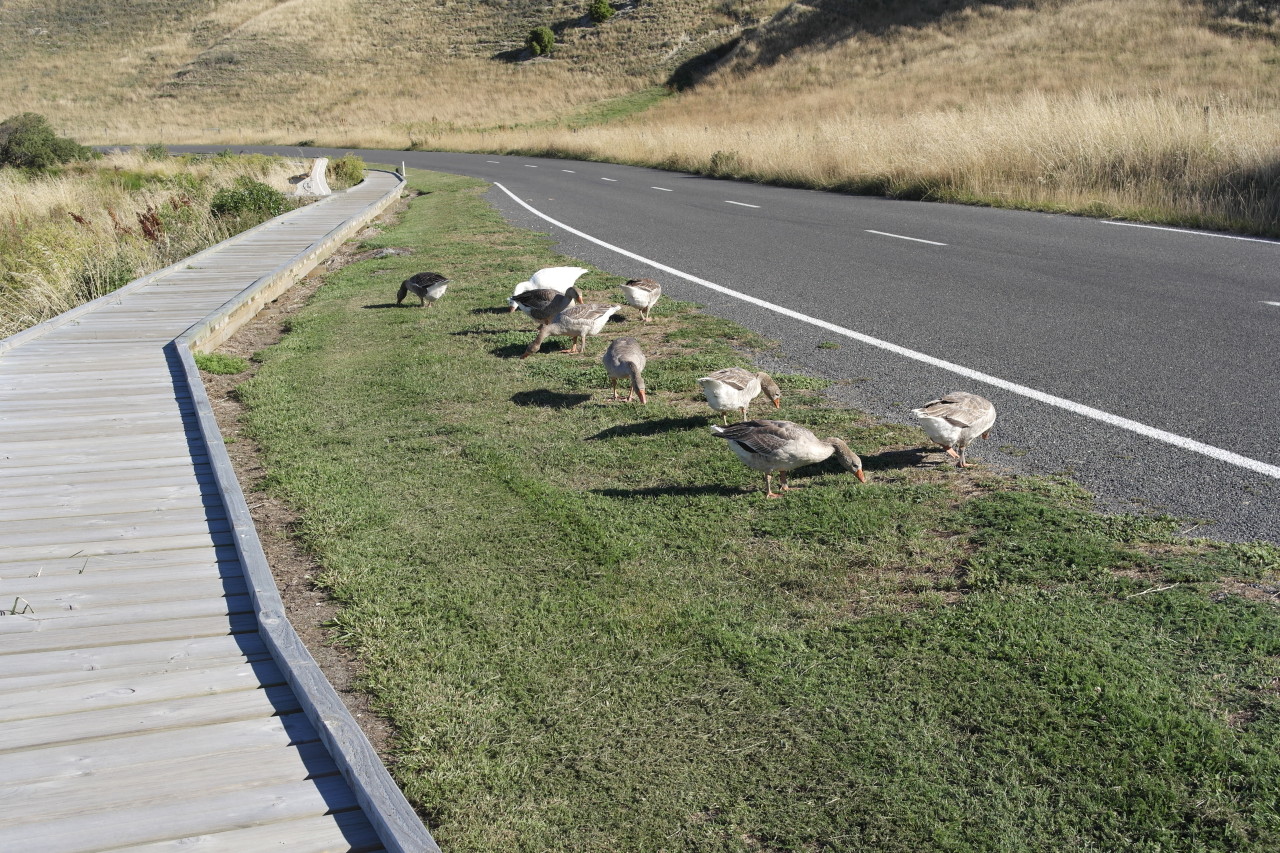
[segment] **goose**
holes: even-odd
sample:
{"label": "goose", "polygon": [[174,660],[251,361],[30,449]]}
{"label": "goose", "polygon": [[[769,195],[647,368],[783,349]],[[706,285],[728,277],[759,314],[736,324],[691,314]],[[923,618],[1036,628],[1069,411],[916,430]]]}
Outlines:
{"label": "goose", "polygon": [[649,313],[660,297],[663,289],[658,282],[647,278],[633,279],[620,286],[628,304],[641,310],[641,318],[646,323],[650,321]]}
{"label": "goose", "polygon": [[776,409],[780,407],[781,392],[779,388],[769,375],[763,372],[753,373],[745,369],[735,367],[718,370],[697,380],[711,408],[721,414],[723,423],[727,425],[727,411],[740,411],[745,421],[750,402],[764,390]]}
{"label": "goose", "polygon": [[630,390],[625,402],[631,402],[634,395],[638,395],[641,404],[647,403],[646,391],[642,375],[646,362],[646,358],[635,338],[623,337],[614,339],[608,347],[602,359],[606,371],[611,380],[613,392],[612,399],[618,400],[617,384],[619,379],[630,378]]}
{"label": "goose", "polygon": [[420,299],[420,307],[428,306],[441,297],[445,292],[450,279],[434,272],[421,272],[410,277],[400,284],[396,304],[400,305],[410,292]]}
{"label": "goose", "polygon": [[748,468],[765,473],[767,498],[782,497],[772,490],[772,474],[778,473],[781,492],[789,491],[787,480],[790,471],[801,466],[822,461],[835,454],[842,466],[853,473],[861,482],[865,482],[861,459],[850,450],[845,442],[838,438],[818,439],[813,432],[792,422],[776,420],[750,420],[723,427],[714,425],[710,427],[713,434],[728,441],[729,447]]}
{"label": "goose", "polygon": [[508,300],[512,313],[518,308],[514,301],[514,297],[525,292],[540,289],[550,289],[562,294],[570,287],[574,285],[578,278],[589,271],[585,268],[564,266],[544,268],[537,271],[531,275],[529,280],[522,282],[515,287],[512,298]]}
{"label": "goose", "polygon": [[913,410],[913,414],[923,421],[922,426],[929,438],[946,449],[947,454],[958,460],[957,467],[968,467],[965,454],[968,444],[979,436],[987,439],[996,417],[996,410],[989,400],[972,393],[954,391]]}
{"label": "goose", "polygon": [[613,314],[623,306],[589,303],[580,305],[572,305],[564,309],[551,320],[541,326],[537,336],[520,358],[524,359],[538,351],[545,338],[551,335],[568,335],[575,338],[575,344],[565,354],[585,353],[586,338],[591,335],[598,335]]}
{"label": "goose", "polygon": [[571,285],[563,294],[549,288],[542,288],[526,291],[513,296],[510,300],[514,306],[530,316],[541,325],[551,320],[565,308],[575,302],[582,304],[584,300],[579,290]]}

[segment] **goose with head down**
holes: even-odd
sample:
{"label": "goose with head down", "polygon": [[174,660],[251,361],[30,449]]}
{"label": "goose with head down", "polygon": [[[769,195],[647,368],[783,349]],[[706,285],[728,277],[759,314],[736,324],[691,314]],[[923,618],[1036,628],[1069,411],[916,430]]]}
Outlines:
{"label": "goose with head down", "polygon": [[539,351],[541,344],[550,335],[565,335],[573,337],[575,341],[572,347],[564,352],[568,354],[585,353],[586,338],[591,335],[598,335],[610,318],[622,306],[588,303],[579,305],[571,305],[564,309],[551,320],[541,326],[535,339],[520,357],[524,359]]}
{"label": "goose with head down", "polygon": [[622,337],[613,340],[601,358],[612,385],[612,400],[619,400],[617,388],[619,379],[628,379],[631,387],[625,402],[630,402],[637,394],[642,405],[647,402],[645,386],[642,373],[646,365],[646,358],[638,343],[634,338]]}
{"label": "goose with head down", "polygon": [[529,280],[522,282],[514,288],[512,297],[508,300],[511,312],[517,311],[518,306],[514,298],[525,292],[542,289],[548,289],[559,293],[563,293],[573,286],[581,276],[589,271],[585,268],[564,266],[544,268],[537,271],[530,276]]}
{"label": "goose with head down", "polygon": [[756,396],[765,393],[776,408],[780,408],[781,393],[777,385],[767,373],[761,372],[754,373],[742,368],[733,367],[719,370],[697,380],[711,408],[721,414],[723,423],[727,425],[727,411],[740,411],[744,421],[747,416],[747,409]]}
{"label": "goose with head down", "polygon": [[996,418],[995,406],[988,400],[973,393],[954,391],[927,403],[912,411],[922,422],[922,427],[931,440],[945,448],[948,455],[956,459],[958,467],[969,467],[965,457],[968,444],[978,437],[987,438]]}
{"label": "goose with head down", "polygon": [[420,307],[428,307],[443,295],[447,289],[450,279],[434,272],[420,272],[403,281],[399,289],[396,304],[400,305],[409,294],[416,296],[420,299]]}
{"label": "goose with head down", "polygon": [[820,439],[811,431],[792,422],[773,420],[750,420],[723,427],[714,425],[710,428],[713,434],[728,441],[730,448],[748,468],[765,473],[767,498],[782,497],[772,489],[772,476],[778,474],[782,493],[796,487],[787,485],[789,472],[802,466],[823,461],[834,454],[843,467],[854,474],[860,481],[865,482],[861,459],[851,451],[843,440],[835,437]]}

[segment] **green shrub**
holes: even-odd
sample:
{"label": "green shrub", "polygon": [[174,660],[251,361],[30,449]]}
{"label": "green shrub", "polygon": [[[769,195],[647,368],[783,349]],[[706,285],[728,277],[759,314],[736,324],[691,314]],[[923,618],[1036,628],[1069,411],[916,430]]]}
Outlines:
{"label": "green shrub", "polygon": [[608,0],[591,0],[588,7],[588,15],[593,22],[599,24],[607,20],[615,14],[615,9]]}
{"label": "green shrub", "polygon": [[142,147],[142,154],[150,160],[163,161],[168,158],[168,153],[167,149],[163,144],[157,143],[153,143]]}
{"label": "green shrub", "polygon": [[74,160],[89,160],[95,156],[92,150],[70,139],[57,136],[45,117],[36,113],[28,112],[8,118],[0,124],[0,165],[37,170],[46,170]]}
{"label": "green shrub", "polygon": [[219,218],[239,218],[256,217],[264,220],[282,214],[290,208],[283,193],[261,182],[245,176],[241,176],[236,179],[234,186],[222,189],[215,193],[210,204],[211,211]]}
{"label": "green shrub", "polygon": [[327,181],[335,188],[346,188],[357,185],[364,179],[365,169],[365,164],[362,158],[353,154],[347,154],[340,158],[331,160],[327,166],[326,175]]}
{"label": "green shrub", "polygon": [[529,33],[526,40],[526,46],[535,57],[552,53],[555,43],[555,35],[548,26],[539,26],[532,29]]}

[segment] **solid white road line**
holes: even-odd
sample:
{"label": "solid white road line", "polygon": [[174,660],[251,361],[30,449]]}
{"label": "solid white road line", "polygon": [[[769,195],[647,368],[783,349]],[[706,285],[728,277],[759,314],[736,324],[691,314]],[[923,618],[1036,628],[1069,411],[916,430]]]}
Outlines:
{"label": "solid white road line", "polygon": [[1280,241],[1261,238],[1256,238],[1186,229],[1158,226],[1112,220],[1100,220],[1102,224],[1121,225],[1131,227],[1165,231],[1195,236],[1220,238],[1262,243],[1280,246]]}
{"label": "solid white road line", "polygon": [[867,234],[868,233],[921,243],[937,246],[945,246],[948,244],[928,240],[900,235],[891,233],[865,229]]}
{"label": "solid white road line", "polygon": [[1019,395],[1229,464],[1280,479],[1280,466],[1276,466],[1137,422],[949,362],[821,320],[702,279],[608,243],[550,217],[523,201],[500,183],[494,182],[496,186],[517,203],[534,215],[572,234],[609,250],[690,282],[843,336]]}
{"label": "solid white road line", "polygon": [[1267,301],[1263,301],[1261,304],[1272,306],[1280,307],[1280,302]]}
{"label": "solid white road line", "polygon": [[759,209],[761,207],[758,205],[750,204],[738,202],[736,201],[726,200],[725,203],[728,204],[751,208]]}

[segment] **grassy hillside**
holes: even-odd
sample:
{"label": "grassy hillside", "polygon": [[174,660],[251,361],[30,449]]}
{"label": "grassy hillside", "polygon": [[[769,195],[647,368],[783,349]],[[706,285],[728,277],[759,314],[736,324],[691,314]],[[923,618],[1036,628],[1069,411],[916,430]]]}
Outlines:
{"label": "grassy hillside", "polygon": [[[880,0],[627,0],[600,26],[584,17],[585,2],[442,2],[406,4],[393,0],[156,0],[125,4],[14,0],[0,8],[0,56],[0,112],[40,111],[82,142],[260,142],[534,152],[642,163],[822,188],[1120,216],[1280,235],[1280,3],[1275,0],[931,0],[897,3]],[[527,31],[540,23],[556,29],[560,46],[550,58],[529,59],[520,49]]]}

